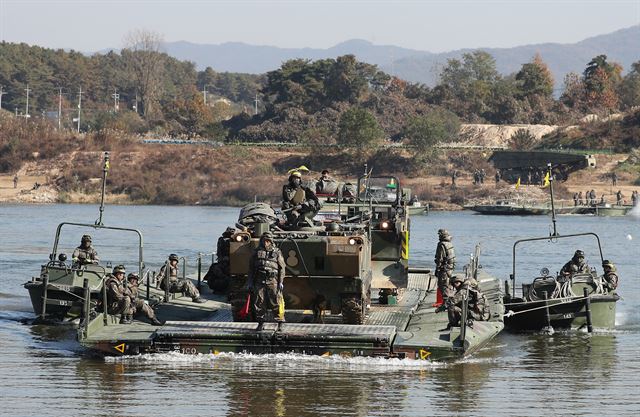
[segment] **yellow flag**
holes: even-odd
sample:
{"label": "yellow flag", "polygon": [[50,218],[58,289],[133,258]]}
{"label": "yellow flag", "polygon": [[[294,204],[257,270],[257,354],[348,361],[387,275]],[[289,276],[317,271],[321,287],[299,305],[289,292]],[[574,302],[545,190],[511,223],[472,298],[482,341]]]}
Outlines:
{"label": "yellow flag", "polygon": [[521,178],[519,177],[515,186],[515,189],[518,189],[521,183]]}
{"label": "yellow flag", "polygon": [[550,185],[550,175],[548,171],[547,171],[546,175],[545,175],[543,184],[542,188],[544,188]]}

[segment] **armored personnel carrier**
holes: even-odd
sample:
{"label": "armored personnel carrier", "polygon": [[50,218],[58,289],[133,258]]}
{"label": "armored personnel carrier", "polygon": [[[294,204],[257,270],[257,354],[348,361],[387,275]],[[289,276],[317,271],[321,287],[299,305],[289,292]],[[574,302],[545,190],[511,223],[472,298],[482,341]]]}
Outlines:
{"label": "armored personnel carrier", "polygon": [[502,179],[510,184],[514,184],[520,179],[521,184],[541,184],[544,177],[548,163],[551,163],[553,168],[553,174],[557,180],[566,181],[570,173],[583,169],[596,167],[596,160],[594,156],[568,152],[542,151],[495,151],[489,159],[500,174]]}

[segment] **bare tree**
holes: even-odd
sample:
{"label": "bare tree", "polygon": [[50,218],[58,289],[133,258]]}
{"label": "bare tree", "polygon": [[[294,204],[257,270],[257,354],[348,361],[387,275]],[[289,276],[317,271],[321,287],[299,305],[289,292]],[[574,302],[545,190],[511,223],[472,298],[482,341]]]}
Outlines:
{"label": "bare tree", "polygon": [[124,47],[122,54],[128,64],[134,86],[137,94],[139,94],[140,100],[137,111],[147,118],[154,115],[157,110],[156,106],[159,100],[163,72],[164,54],[162,53],[163,35],[157,32],[143,29],[136,29],[128,33],[124,38]]}

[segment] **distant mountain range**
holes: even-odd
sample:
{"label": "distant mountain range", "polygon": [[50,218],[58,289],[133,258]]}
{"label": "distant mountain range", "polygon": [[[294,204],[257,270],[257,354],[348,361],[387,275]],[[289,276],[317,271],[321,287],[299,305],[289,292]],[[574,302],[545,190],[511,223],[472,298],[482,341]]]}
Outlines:
{"label": "distant mountain range", "polygon": [[[424,83],[431,86],[436,84],[440,70],[450,58],[458,58],[464,53],[476,49],[463,49],[441,53],[437,53],[408,49],[390,45],[376,45],[364,40],[350,40],[327,49],[301,48],[282,48],[271,46],[258,46],[235,42],[219,44],[196,44],[184,41],[165,43],[165,49],[168,54],[182,60],[188,60],[194,62],[200,70],[209,66],[219,72],[262,73],[279,68],[282,62],[296,58],[317,59],[332,58],[347,54],[353,54],[361,61],[376,64],[385,71],[408,81]],[[557,86],[561,86],[565,75],[570,72],[581,73],[592,57],[602,54],[607,55],[609,60],[622,64],[626,72],[633,62],[640,60],[640,24],[607,34],[592,37],[576,43],[570,44],[547,43],[521,46],[510,48],[476,48],[488,52],[496,59],[497,69],[504,75],[518,71],[523,63],[530,62],[533,56],[538,52],[549,66],[554,75]]]}

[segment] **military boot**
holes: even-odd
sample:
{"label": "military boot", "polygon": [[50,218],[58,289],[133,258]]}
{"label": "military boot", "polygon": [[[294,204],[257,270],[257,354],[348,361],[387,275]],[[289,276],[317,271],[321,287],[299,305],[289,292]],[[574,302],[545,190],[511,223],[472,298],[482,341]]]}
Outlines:
{"label": "military boot", "polygon": [[120,324],[130,324],[132,323],[132,319],[130,315],[122,315],[121,317]]}

